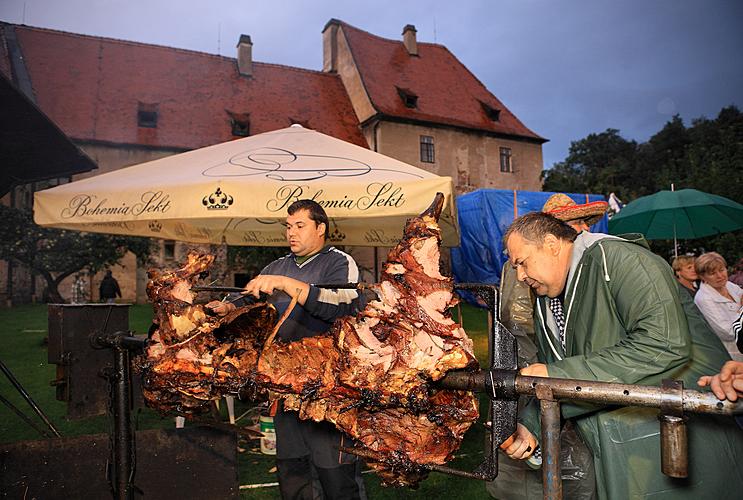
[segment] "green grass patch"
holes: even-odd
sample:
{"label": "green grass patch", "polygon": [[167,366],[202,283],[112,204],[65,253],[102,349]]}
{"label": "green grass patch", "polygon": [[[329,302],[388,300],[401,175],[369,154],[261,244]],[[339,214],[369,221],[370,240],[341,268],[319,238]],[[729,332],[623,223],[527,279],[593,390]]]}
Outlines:
{"label": "green grass patch", "polygon": [[[104,416],[72,421],[66,419],[66,403],[55,400],[55,388],[49,383],[56,378],[56,366],[47,363],[47,310],[45,304],[0,309],[0,358],[57,428],[63,437],[108,432],[111,423],[109,417]],[[415,490],[382,488],[374,472],[364,475],[369,498],[378,499],[463,498],[473,499],[490,498],[482,482],[434,473]],[[257,441],[241,441],[240,445],[244,452],[239,453],[239,484],[251,484],[277,482],[273,457],[261,454]],[[448,465],[465,470],[472,470],[483,460],[484,432],[482,425],[475,425],[467,434],[455,460]],[[473,340],[477,357],[483,364],[487,357],[486,312],[466,305],[461,306],[464,328]],[[4,405],[0,405],[0,442],[4,443],[43,438]],[[0,374],[0,394],[41,427],[45,426],[6,378]],[[163,418],[147,408],[135,411],[135,424],[138,429],[165,428],[174,426],[173,418]],[[130,329],[136,333],[146,333],[152,319],[152,310],[150,305],[135,305],[130,308]],[[240,498],[261,499],[280,499],[277,487],[242,490]],[[236,400],[236,414],[240,415],[252,407]],[[481,398],[481,412],[487,412],[487,399]],[[222,412],[226,421],[226,406],[221,404]],[[247,418],[238,423],[247,425]]]}

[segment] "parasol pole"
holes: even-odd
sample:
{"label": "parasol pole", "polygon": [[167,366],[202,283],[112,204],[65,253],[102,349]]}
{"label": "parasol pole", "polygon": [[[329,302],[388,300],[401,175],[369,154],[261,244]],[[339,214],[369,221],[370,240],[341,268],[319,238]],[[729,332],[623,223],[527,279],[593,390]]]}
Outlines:
{"label": "parasol pole", "polygon": [[[678,258],[678,253],[677,240],[676,233],[675,220],[675,216],[676,215],[672,216],[673,224],[674,244],[674,258]],[[673,192],[675,191],[673,182],[672,184],[671,182],[671,191]]]}

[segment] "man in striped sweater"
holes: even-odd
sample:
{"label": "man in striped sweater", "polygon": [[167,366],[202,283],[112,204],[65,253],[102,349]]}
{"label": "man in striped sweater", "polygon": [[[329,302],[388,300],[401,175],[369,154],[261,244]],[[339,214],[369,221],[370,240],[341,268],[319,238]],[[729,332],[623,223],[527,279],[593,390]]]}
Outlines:
{"label": "man in striped sweater", "polygon": [[[297,298],[297,304],[276,335],[281,341],[290,342],[325,333],[337,317],[354,314],[364,306],[358,290],[317,288],[312,283],[357,283],[359,278],[358,267],[351,256],[325,243],[329,234],[327,214],[319,204],[311,200],[298,200],[289,206],[286,222],[286,235],[291,253],[270,263],[245,288],[246,294],[257,298],[262,293],[269,295],[281,316],[293,298]],[[366,498],[358,457],[340,452],[345,437],[329,423],[300,420],[295,411],[285,411],[280,404],[274,419],[277,441],[277,468],[282,498],[303,499],[322,498],[339,499]],[[218,314],[225,314],[234,309],[236,305],[226,302],[213,302],[208,305]],[[316,491],[320,484],[323,492]]]}

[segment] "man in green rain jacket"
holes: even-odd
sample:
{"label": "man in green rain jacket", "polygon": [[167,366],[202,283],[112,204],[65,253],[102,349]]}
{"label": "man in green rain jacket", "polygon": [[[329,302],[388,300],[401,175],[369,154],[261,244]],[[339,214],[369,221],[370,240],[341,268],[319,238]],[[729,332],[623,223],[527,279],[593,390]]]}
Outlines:
{"label": "man in green rain jacket", "polygon": [[[561,221],[542,213],[531,213],[516,219],[505,236],[510,262],[516,268],[518,279],[530,285],[539,297],[535,306],[535,321],[540,362],[523,369],[521,374],[631,384],[658,385],[667,378],[683,381],[685,387],[694,388],[700,376],[716,373],[729,358],[720,341],[685,294],[679,294],[678,285],[668,264],[648,250],[643,240],[634,241],[602,234],[576,233]],[[653,408],[613,407],[562,403],[562,418],[573,419],[594,458],[598,498],[623,500],[649,497],[660,499],[741,498],[743,492],[743,435],[730,417],[694,414],[688,416],[689,454],[689,478],[683,479],[669,478],[661,473],[658,410]],[[513,443],[504,451],[513,458],[527,459],[535,448],[540,434],[538,406],[533,404],[522,412]]]}

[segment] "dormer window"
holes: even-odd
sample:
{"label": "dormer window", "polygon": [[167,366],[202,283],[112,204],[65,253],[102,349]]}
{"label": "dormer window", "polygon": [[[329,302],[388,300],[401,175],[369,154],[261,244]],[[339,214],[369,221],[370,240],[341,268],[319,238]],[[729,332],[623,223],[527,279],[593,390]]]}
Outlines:
{"label": "dormer window", "polygon": [[250,135],[250,113],[237,113],[226,110],[230,118],[231,132],[233,136],[240,137],[246,137]]}
{"label": "dormer window", "polygon": [[495,122],[499,122],[501,110],[495,108],[481,101],[480,102],[481,106],[483,110],[487,116],[490,120]]}
{"label": "dormer window", "polygon": [[148,103],[138,102],[138,111],[137,118],[139,127],[148,128],[156,128],[158,119],[158,103]]}
{"label": "dormer window", "polygon": [[409,90],[396,87],[399,95],[406,107],[411,108],[417,108],[417,104],[418,96],[413,93]]}

